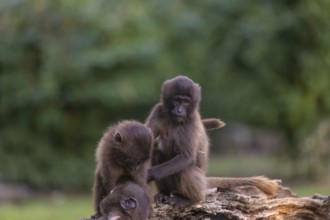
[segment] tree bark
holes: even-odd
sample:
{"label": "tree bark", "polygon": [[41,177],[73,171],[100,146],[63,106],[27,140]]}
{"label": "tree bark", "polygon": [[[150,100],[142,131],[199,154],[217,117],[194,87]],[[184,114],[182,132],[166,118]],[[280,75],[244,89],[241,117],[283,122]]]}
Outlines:
{"label": "tree bark", "polygon": [[330,220],[330,196],[315,195],[311,197],[298,197],[287,188],[281,186],[276,196],[270,198],[255,187],[251,186],[242,186],[230,189],[214,190],[207,193],[205,201],[184,209],[174,209],[169,205],[157,204],[154,208],[154,212],[151,220],[161,219],[165,220],[176,219],[174,220],[193,219],[202,219],[241,220],[276,220],[280,219],[293,220]]}

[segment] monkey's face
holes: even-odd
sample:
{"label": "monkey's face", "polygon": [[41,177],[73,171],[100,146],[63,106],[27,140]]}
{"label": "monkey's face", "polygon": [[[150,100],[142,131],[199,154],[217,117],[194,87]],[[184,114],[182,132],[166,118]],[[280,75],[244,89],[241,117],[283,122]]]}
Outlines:
{"label": "monkey's face", "polygon": [[183,76],[179,76],[169,80],[165,81],[162,88],[162,102],[168,112],[170,116],[174,121],[179,123],[182,122],[191,115],[192,112],[198,109],[199,104],[201,95],[200,94],[200,86],[187,77]]}
{"label": "monkey's face", "polygon": [[190,108],[191,98],[187,96],[177,95],[173,95],[171,108],[170,111],[173,118],[178,122],[182,122],[187,116],[189,108]]}
{"label": "monkey's face", "polygon": [[137,202],[135,198],[133,197],[129,197],[115,198],[110,196],[109,198],[104,198],[106,199],[102,200],[100,205],[102,214],[108,220],[132,220],[135,212],[135,210],[137,207]]}
{"label": "monkey's face", "polygon": [[141,187],[136,184],[131,182],[127,182],[116,187],[102,200],[100,206],[103,217],[108,220],[145,220],[149,214],[149,200],[146,194]]}

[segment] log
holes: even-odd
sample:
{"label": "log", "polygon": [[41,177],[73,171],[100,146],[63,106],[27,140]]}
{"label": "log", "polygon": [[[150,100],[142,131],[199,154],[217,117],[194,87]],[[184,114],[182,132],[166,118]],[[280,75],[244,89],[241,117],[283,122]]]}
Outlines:
{"label": "log", "polygon": [[278,193],[273,197],[269,197],[262,192],[257,188],[253,186],[241,186],[236,188],[226,189],[214,190],[207,193],[205,201],[184,209],[174,209],[169,205],[165,205],[157,204],[155,208],[151,220],[168,219],[201,219],[246,220],[275,220],[279,219],[296,220],[330,220],[330,196],[315,195],[311,197],[298,197],[288,188],[280,186]]}
{"label": "log", "polygon": [[204,201],[186,208],[173,208],[172,206],[165,204],[155,204],[153,214],[149,220],[187,220],[192,219],[215,220],[277,220],[281,219],[290,220],[330,220],[330,196],[316,195],[309,197],[299,197],[296,195],[288,188],[281,186],[275,196],[269,197],[257,188],[253,186],[241,186],[227,189],[212,189],[207,192]]}

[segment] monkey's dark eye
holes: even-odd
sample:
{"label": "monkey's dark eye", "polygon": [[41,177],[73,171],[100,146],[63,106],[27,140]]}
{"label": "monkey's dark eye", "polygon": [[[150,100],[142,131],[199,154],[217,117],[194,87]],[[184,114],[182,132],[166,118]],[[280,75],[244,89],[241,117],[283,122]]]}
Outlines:
{"label": "monkey's dark eye", "polygon": [[179,102],[177,101],[173,101],[174,106],[180,105],[179,104]]}
{"label": "monkey's dark eye", "polygon": [[135,198],[131,197],[129,198],[125,198],[120,201],[120,204],[123,209],[127,210],[131,209],[135,209],[137,204],[137,202]]}
{"label": "monkey's dark eye", "polygon": [[117,143],[121,143],[122,141],[122,135],[120,133],[116,133],[114,139],[115,137],[115,142]]}

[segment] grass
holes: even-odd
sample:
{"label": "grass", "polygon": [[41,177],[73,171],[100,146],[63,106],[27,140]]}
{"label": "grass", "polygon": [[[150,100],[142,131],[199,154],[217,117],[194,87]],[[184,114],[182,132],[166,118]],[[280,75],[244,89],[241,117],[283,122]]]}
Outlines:
{"label": "grass", "polygon": [[328,195],[330,195],[330,190],[329,185],[317,184],[308,184],[306,185],[292,185],[290,188],[298,195],[303,197],[306,196],[311,196],[315,194]]}
{"label": "grass", "polygon": [[321,182],[305,181],[299,182],[292,180],[293,173],[293,169],[286,161],[282,161],[278,159],[272,158],[252,156],[236,156],[214,157],[210,159],[209,163],[209,167],[208,176],[231,176],[235,177],[244,176],[254,176],[263,175],[271,178],[278,179],[282,180],[284,186],[290,187],[293,192],[300,196],[311,196],[315,194],[330,195],[329,180]]}
{"label": "grass", "polygon": [[92,207],[91,196],[62,196],[64,197],[53,199],[55,198],[47,197],[39,198],[35,200],[18,204],[6,203],[8,204],[0,204],[0,219],[3,220],[22,220],[20,219],[29,220],[76,220],[83,217],[87,217],[91,216],[92,212]]}

